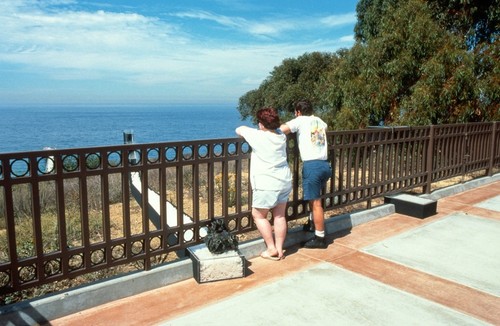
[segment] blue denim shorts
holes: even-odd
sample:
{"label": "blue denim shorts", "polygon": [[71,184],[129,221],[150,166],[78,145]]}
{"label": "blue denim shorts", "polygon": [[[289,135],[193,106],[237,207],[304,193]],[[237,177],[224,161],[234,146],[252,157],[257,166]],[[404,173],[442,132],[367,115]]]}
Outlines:
{"label": "blue denim shorts", "polygon": [[288,201],[289,194],[291,194],[291,187],[286,189],[280,190],[253,190],[252,195],[252,207],[255,208],[265,209],[269,209],[273,208],[279,204]]}
{"label": "blue denim shorts", "polygon": [[302,174],[303,188],[303,200],[311,200],[320,198],[322,189],[332,174],[332,170],[329,161],[321,160],[312,160],[308,161],[304,161],[303,164]]}

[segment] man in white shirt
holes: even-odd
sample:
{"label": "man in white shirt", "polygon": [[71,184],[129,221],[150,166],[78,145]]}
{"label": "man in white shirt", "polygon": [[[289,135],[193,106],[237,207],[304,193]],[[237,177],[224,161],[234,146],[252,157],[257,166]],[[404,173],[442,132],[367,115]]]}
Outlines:
{"label": "man in white shirt", "polygon": [[286,134],[293,133],[297,133],[297,139],[301,158],[303,162],[302,179],[303,177],[303,199],[309,201],[309,207],[312,214],[312,218],[314,225],[313,230],[310,220],[303,230],[310,231],[314,230],[316,236],[303,244],[303,248],[320,249],[328,248],[325,239],[324,216],[324,212],[321,200],[321,191],[330,177],[332,173],[330,164],[328,160],[328,148],[326,134],[327,124],[318,117],[313,115],[313,109],[311,103],[305,99],[294,103],[295,114],[295,118],[280,126],[281,131]]}

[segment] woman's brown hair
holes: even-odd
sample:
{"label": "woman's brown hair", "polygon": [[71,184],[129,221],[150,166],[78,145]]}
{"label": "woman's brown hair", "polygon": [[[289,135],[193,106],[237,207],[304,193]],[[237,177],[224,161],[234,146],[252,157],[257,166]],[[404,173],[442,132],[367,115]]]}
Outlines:
{"label": "woman's brown hair", "polygon": [[280,127],[280,119],[278,114],[274,108],[261,108],[256,112],[257,121],[261,123],[267,129],[272,129],[270,130],[276,129]]}

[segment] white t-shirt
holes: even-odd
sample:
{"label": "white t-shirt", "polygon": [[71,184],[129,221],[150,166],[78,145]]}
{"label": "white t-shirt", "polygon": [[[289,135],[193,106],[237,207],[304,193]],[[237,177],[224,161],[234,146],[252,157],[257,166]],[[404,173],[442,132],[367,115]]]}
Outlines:
{"label": "white t-shirt", "polygon": [[249,128],[240,128],[240,134],[248,143],[252,147],[250,170],[250,177],[252,189],[265,190],[281,190],[291,186],[292,176],[287,162],[286,145],[286,136],[283,134],[278,134],[266,131]]}
{"label": "white t-shirt", "polygon": [[317,160],[327,160],[328,155],[326,134],[327,124],[319,118],[313,115],[309,116],[299,116],[286,123],[290,129],[292,133],[297,133],[297,138],[302,161]]}

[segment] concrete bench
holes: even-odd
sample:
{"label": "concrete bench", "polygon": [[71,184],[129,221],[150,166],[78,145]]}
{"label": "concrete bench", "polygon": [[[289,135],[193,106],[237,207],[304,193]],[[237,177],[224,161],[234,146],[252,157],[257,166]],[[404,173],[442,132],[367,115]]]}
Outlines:
{"label": "concrete bench", "polygon": [[413,195],[403,194],[397,194],[399,195],[388,196],[384,197],[384,202],[394,204],[396,213],[407,215],[420,218],[425,218],[433,215],[437,213],[437,201],[429,199],[421,198]]}

